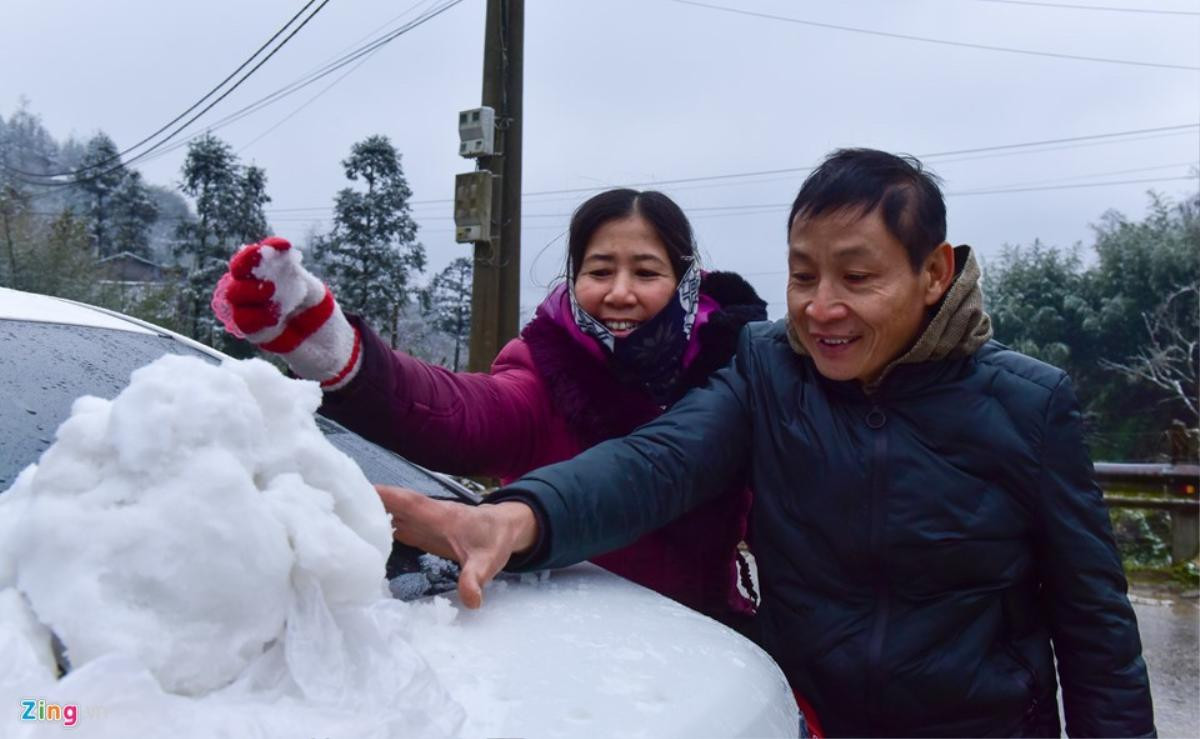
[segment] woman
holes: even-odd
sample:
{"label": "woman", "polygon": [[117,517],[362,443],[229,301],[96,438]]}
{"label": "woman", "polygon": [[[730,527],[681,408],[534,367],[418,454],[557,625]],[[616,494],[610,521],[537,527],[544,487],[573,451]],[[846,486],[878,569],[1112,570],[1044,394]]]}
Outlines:
{"label": "woman", "polygon": [[[726,363],[735,350],[737,334],[746,322],[766,319],[765,304],[737,274],[700,271],[691,226],[678,206],[662,193],[617,189],[589,198],[573,215],[569,233],[566,282],[553,290],[518,337],[504,346],[488,373],[455,373],[393,350],[357,316],[344,317],[328,289],[299,265],[299,256],[280,238],[245,247],[235,256],[214,297],[213,307],[229,329],[269,351],[281,354],[298,376],[320,381],[326,392],[321,412],[366,437],[428,467],[452,473],[495,476],[506,482],[541,466],[570,458],[603,440],[620,437],[652,419]],[[740,484],[706,506],[622,549],[594,559],[598,565],[735,626],[753,611],[751,604],[737,593],[737,545],[744,537],[750,493]]]}

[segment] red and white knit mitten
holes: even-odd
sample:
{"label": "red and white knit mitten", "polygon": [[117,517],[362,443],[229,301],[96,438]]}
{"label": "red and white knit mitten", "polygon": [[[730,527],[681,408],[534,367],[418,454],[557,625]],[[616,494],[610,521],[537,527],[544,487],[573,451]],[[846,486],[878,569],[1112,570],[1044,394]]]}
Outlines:
{"label": "red and white knit mitten", "polygon": [[263,350],[280,355],[298,376],[319,382],[325,391],[344,387],[357,373],[361,365],[361,336],[346,319],[328,287],[302,266],[302,255],[283,238],[272,237],[242,247],[230,261],[229,270],[221,277],[213,296],[211,307],[229,332],[253,343]]}

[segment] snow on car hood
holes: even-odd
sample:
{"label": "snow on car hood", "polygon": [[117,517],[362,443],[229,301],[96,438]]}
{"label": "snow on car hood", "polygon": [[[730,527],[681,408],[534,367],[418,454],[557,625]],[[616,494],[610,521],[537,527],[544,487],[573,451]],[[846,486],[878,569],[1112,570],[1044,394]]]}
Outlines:
{"label": "snow on car hood", "polygon": [[797,737],[800,715],[783,672],[765,652],[739,634],[705,616],[593,565],[585,562],[563,570],[504,577],[485,592],[485,606],[475,611],[460,609],[442,634],[431,628],[423,632],[422,653],[468,711],[464,736],[593,737]]}
{"label": "snow on car hood", "polygon": [[[87,737],[172,736],[356,737],[525,735],[530,736],[794,735],[797,714],[783,675],[765,653],[722,625],[589,564],[549,575],[504,578],[489,587],[482,610],[467,611],[450,598],[407,603],[390,598],[383,578],[392,530],[378,497],[355,463],[330,445],[313,422],[321,393],[314,383],[287,379],[264,361],[226,361],[220,368],[194,358],[167,356],[139,370],[116,399],[79,398],[51,446],[0,499],[0,705],[73,707],[73,733]],[[46,723],[0,716],[5,736],[39,736]],[[55,652],[64,652],[71,671],[58,679]]]}

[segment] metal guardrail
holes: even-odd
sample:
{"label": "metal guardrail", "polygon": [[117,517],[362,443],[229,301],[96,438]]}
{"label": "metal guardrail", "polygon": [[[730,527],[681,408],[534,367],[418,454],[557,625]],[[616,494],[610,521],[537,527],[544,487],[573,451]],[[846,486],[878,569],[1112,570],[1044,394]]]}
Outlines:
{"label": "metal guardrail", "polygon": [[1138,508],[1177,511],[1193,511],[1200,512],[1200,499],[1181,497],[1168,498],[1164,496],[1134,496],[1106,494],[1103,499],[1110,507],[1127,508]]}
{"label": "metal guardrail", "polygon": [[[1181,464],[1167,463],[1157,464],[1096,462],[1094,466],[1096,480],[1105,493],[1105,501],[1111,507],[1166,510],[1170,513],[1172,561],[1177,562],[1194,559],[1200,550],[1200,464]],[[1130,495],[1138,492],[1153,493],[1152,495]]]}
{"label": "metal guardrail", "polygon": [[1096,479],[1102,485],[1123,483],[1142,486],[1168,487],[1176,489],[1163,491],[1189,495],[1197,495],[1197,486],[1200,482],[1200,464],[1150,463],[1124,463],[1096,462],[1094,466]]}

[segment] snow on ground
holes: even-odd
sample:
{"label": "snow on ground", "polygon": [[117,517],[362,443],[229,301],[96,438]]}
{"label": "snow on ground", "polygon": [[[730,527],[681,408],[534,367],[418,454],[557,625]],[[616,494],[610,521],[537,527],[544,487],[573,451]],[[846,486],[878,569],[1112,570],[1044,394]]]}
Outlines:
{"label": "snow on ground", "polygon": [[[392,531],[378,497],[358,466],[321,436],[312,417],[321,400],[317,384],[288,379],[262,360],[228,361],[218,368],[197,359],[167,356],[133,373],[131,384],[114,400],[81,397],[38,464],[27,468],[0,500],[0,705],[16,706],[26,699],[79,708],[73,731],[88,736],[148,736],[168,732],[174,736],[445,736],[459,734],[467,717],[415,647],[424,633],[452,642],[456,609],[444,600],[409,605],[390,598],[383,577]],[[17,737],[59,727],[41,721],[16,723]],[[56,650],[70,665],[69,673],[57,679]],[[487,692],[475,695],[473,710],[488,711]],[[15,727],[5,718],[5,737]]]}

